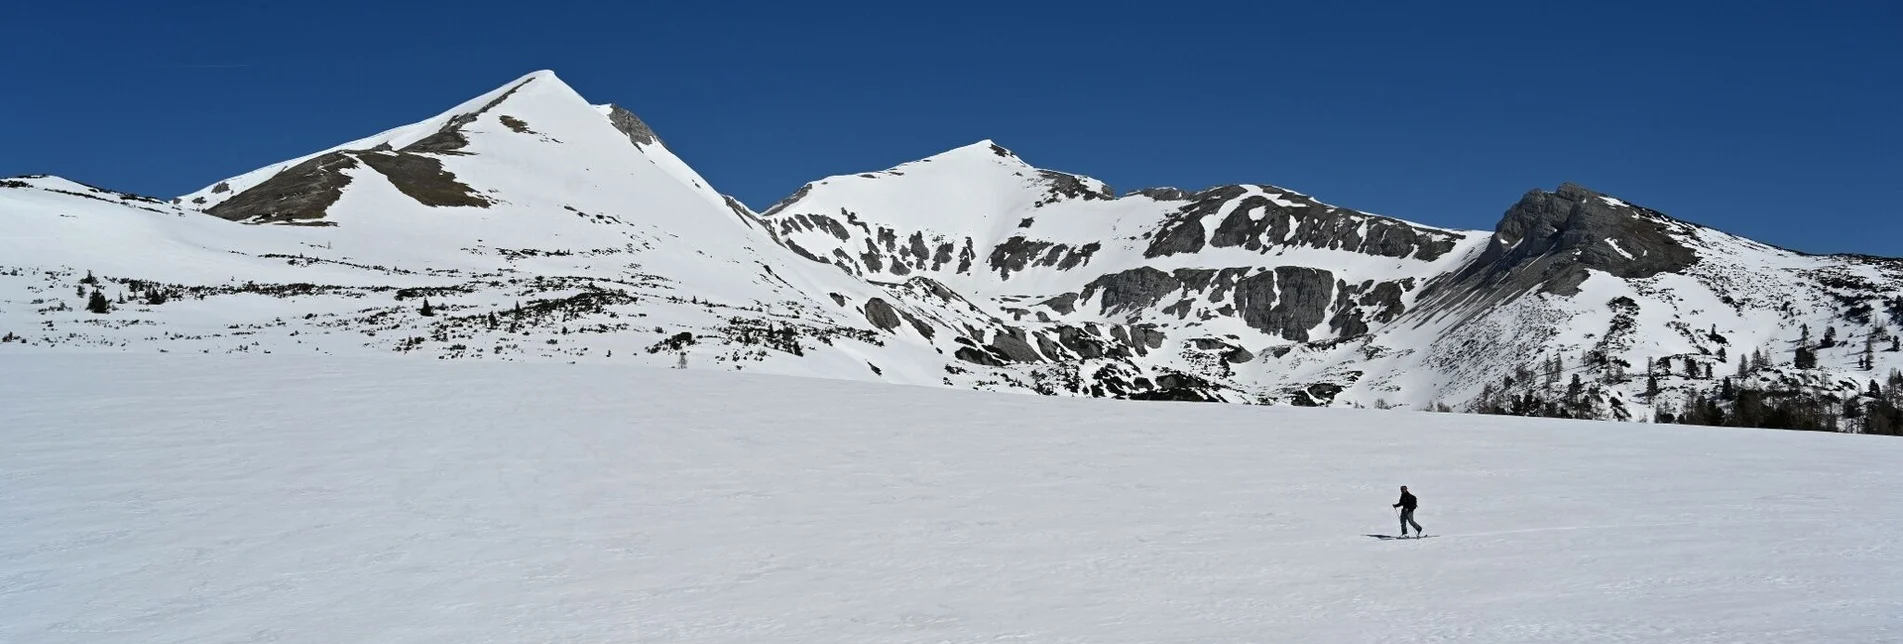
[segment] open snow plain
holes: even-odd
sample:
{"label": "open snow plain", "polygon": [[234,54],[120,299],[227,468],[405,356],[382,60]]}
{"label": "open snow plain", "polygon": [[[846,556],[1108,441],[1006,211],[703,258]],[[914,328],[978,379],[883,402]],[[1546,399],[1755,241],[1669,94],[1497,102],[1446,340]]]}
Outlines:
{"label": "open snow plain", "polygon": [[[0,634],[2,642],[1842,642],[1903,642],[1903,440],[1881,437],[1395,412],[1065,399],[743,374],[581,365],[268,357],[13,354],[0,357]],[[1390,505],[1402,483],[1419,493],[1429,540],[1379,540],[1397,530]]]}

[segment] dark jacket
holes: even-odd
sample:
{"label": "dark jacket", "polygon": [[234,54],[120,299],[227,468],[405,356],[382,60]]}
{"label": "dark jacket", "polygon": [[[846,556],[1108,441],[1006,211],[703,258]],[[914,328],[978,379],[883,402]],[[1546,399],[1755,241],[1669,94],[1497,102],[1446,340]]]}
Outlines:
{"label": "dark jacket", "polygon": [[1417,500],[1415,496],[1408,492],[1403,492],[1398,503],[1394,504],[1394,507],[1400,507],[1409,510],[1413,510],[1417,508]]}

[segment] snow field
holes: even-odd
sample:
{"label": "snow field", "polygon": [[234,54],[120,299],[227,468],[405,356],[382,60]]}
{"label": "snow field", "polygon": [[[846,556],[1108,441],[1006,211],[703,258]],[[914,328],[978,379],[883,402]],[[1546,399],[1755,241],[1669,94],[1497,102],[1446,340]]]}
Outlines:
{"label": "snow field", "polygon": [[[1877,437],[1413,413],[1076,400],[728,373],[582,365],[355,359],[10,354],[0,363],[0,642],[733,642],[737,641],[1034,642],[1879,642],[1903,640],[1903,560],[1894,501],[1903,442]],[[1401,483],[1422,497],[1418,518],[1437,539],[1395,542],[1392,504]]]}

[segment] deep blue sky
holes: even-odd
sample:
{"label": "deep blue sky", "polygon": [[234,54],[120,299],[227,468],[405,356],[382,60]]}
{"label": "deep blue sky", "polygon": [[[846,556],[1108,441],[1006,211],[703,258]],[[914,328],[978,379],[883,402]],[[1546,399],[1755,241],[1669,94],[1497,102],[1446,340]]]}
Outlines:
{"label": "deep blue sky", "polygon": [[444,3],[248,2],[40,2],[11,4],[0,24],[0,54],[7,63],[0,97],[0,175],[49,173],[134,192],[172,196],[256,167],[430,116],[534,69],[551,68],[590,100],[628,105],[717,187],[759,208],[820,176],[878,169],[984,138],[994,138],[1038,166],[1093,175],[1121,190],[1157,185],[1197,188],[1232,182],[1272,182],[1341,205],[1438,225],[1489,229],[1523,191],[1571,180],[1684,218],[1800,250],[1903,255],[1903,2],[1608,2],[1204,3],[929,3],[586,3],[474,0]]}

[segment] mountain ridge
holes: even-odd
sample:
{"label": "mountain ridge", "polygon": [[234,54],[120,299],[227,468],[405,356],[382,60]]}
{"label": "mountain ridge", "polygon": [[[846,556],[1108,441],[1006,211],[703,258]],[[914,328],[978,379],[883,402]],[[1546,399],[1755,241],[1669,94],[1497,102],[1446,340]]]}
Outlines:
{"label": "mountain ridge", "polygon": [[[1346,208],[1266,183],[1117,191],[1087,175],[1038,168],[989,138],[880,170],[822,177],[758,213],[710,185],[633,112],[615,103],[593,104],[546,70],[530,73],[430,118],[235,176],[164,203],[41,178],[0,183],[1,232],[54,243],[10,246],[0,273],[7,331],[27,346],[216,351],[400,352],[450,359],[550,359],[672,364],[1055,395],[1504,411],[1503,390],[1549,415],[1630,420],[1677,417],[1709,391],[1759,385],[1804,394],[1847,415],[1864,397],[1860,373],[1874,380],[1903,360],[1876,347],[1903,325],[1903,261],[1791,252],[1678,219],[1571,183],[1525,192],[1490,231],[1443,228]],[[106,312],[86,312],[49,294],[85,295],[118,289]],[[1746,351],[1790,358],[1748,365]],[[1716,366],[1737,367],[1736,381],[1715,376]]]}

